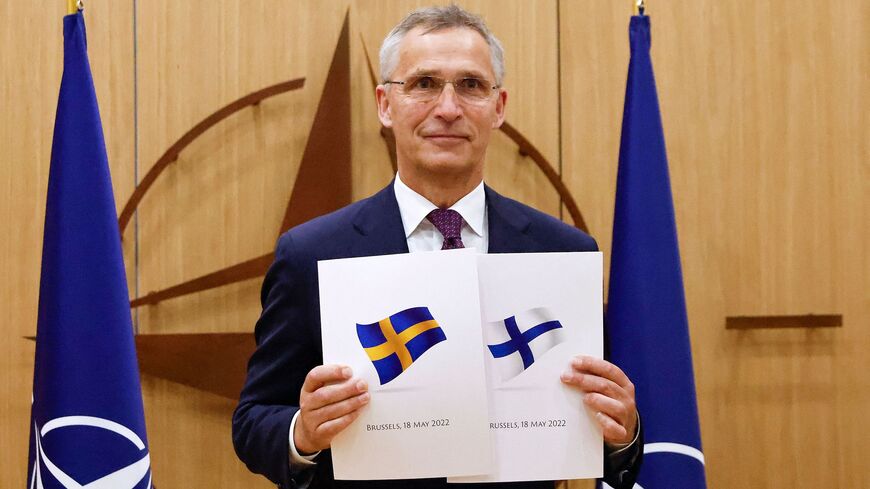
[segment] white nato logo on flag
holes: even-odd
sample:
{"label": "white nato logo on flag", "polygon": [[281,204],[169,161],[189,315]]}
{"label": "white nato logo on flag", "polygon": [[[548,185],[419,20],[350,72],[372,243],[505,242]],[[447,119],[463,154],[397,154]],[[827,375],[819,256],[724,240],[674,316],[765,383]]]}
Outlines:
{"label": "white nato logo on flag", "polygon": [[550,310],[544,307],[537,307],[517,314],[501,320],[487,323],[488,349],[494,359],[493,363],[502,381],[506,381],[514,378],[532,366],[534,362],[550,350],[565,340],[564,330],[561,324]]}
{"label": "white nato logo on flag", "polygon": [[[148,480],[146,488],[151,488],[150,461],[150,456],[142,439],[134,432],[121,424],[102,418],[86,416],[68,416],[53,419],[44,424],[41,429],[34,423],[34,428],[36,460],[34,460],[29,489],[44,489],[44,482],[43,468],[65,489],[132,489],[136,486],[148,475]],[[121,436],[132,444],[141,452],[146,452],[139,459],[113,472],[104,475],[86,484],[81,484],[75,480],[54,463],[44,449],[42,440],[45,435],[54,430],[69,427],[83,427],[106,430]],[[51,483],[49,487],[55,486]]]}

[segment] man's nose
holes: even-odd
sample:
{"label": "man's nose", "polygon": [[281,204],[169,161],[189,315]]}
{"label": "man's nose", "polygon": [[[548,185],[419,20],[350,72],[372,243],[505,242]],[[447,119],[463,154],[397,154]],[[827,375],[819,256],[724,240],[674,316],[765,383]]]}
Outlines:
{"label": "man's nose", "polygon": [[452,83],[446,83],[436,101],[435,111],[434,115],[443,119],[449,122],[459,119],[462,115],[462,108],[458,96]]}

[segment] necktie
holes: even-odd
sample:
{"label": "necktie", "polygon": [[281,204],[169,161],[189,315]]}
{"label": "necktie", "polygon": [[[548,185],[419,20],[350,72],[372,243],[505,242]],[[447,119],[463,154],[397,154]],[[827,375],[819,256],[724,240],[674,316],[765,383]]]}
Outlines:
{"label": "necktie", "polygon": [[464,248],[464,245],[461,239],[461,229],[463,221],[462,217],[457,211],[449,209],[435,209],[428,214],[427,218],[438,230],[443,235],[444,239],[441,250]]}

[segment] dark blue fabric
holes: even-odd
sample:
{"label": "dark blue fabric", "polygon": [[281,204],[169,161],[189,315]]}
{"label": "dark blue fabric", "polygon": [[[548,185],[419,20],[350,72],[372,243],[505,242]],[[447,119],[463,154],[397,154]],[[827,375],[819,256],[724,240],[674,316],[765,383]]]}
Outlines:
{"label": "dark blue fabric", "polygon": [[[643,427],[646,444],[664,442],[682,444],[700,450],[701,446],[686,310],[675,221],[664,139],[650,54],[650,22],[648,16],[634,16],[630,24],[631,55],[626,92],[617,184],[607,317],[611,360],[623,369],[635,384],[638,408],[643,415]],[[638,483],[646,489],[705,487],[704,465],[690,456],[657,453],[645,456]]]}
{"label": "dark blue fabric", "polygon": [[[46,457],[78,483],[86,484],[144,458],[148,453],[142,401],[125,273],[111,181],[97,102],[87,56],[84,21],[81,13],[64,17],[64,68],[57,109],[47,195],[37,328],[28,481],[28,488],[35,469],[41,473],[43,487],[61,487],[43,463]],[[70,416],[86,416],[104,419],[132,430],[142,443],[142,447],[113,431],[77,422],[43,433],[47,423]],[[151,470],[134,487],[148,487]],[[36,451],[41,451],[38,464],[34,465]]]}

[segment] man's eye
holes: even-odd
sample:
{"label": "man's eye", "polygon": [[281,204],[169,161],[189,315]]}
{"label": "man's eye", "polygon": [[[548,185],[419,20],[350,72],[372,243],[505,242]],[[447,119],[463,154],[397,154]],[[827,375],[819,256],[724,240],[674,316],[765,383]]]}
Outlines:
{"label": "man's eye", "polygon": [[463,78],[460,82],[461,88],[468,90],[478,90],[484,85],[481,81],[475,78]]}
{"label": "man's eye", "polygon": [[424,76],[416,79],[412,84],[412,89],[430,90],[436,87],[437,85],[434,79],[428,76]]}

